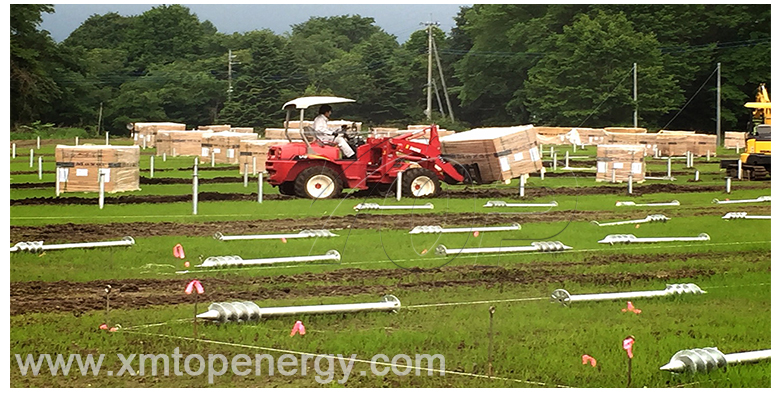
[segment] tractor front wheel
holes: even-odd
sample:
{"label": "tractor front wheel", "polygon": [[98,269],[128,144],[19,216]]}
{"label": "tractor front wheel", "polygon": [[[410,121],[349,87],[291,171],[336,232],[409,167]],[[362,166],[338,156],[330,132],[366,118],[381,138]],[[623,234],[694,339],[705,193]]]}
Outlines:
{"label": "tractor front wheel", "polygon": [[404,171],[402,177],[402,192],[405,196],[418,198],[421,197],[433,197],[438,195],[441,191],[440,180],[433,171],[422,168],[415,168]]}
{"label": "tractor front wheel", "polygon": [[332,169],[324,166],[305,168],[296,178],[294,185],[294,190],[296,195],[303,198],[316,199],[323,199],[332,198],[341,194],[343,186],[341,179],[337,173]]}

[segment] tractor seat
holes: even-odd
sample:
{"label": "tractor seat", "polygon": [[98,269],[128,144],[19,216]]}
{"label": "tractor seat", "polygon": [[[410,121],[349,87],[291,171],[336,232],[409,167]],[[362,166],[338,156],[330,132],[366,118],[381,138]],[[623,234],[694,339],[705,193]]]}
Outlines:
{"label": "tractor seat", "polygon": [[320,139],[316,136],[317,132],[310,126],[305,126],[301,129],[303,129],[303,134],[310,143],[315,143],[321,146],[335,146],[335,143],[331,142],[327,142]]}

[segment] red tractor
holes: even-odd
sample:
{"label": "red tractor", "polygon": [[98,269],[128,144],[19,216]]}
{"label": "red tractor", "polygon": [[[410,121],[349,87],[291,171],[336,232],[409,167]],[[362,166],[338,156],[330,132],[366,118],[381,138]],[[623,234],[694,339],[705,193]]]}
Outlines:
{"label": "red tractor", "polygon": [[[423,130],[392,137],[368,137],[363,143],[350,140],[350,144],[356,146],[356,159],[341,159],[339,147],[323,144],[315,138],[309,139],[306,127],[298,129],[303,142],[293,142],[288,133],[290,114],[293,109],[299,109],[302,127],[304,110],[310,106],[355,101],[336,97],[302,97],[286,103],[283,108],[287,111],[285,134],[290,143],[270,147],[266,163],[269,184],[278,187],[281,194],[298,196],[304,198],[321,199],[339,196],[344,188],[373,191],[380,194],[392,191],[393,184],[401,172],[403,195],[413,197],[428,197],[437,195],[441,191],[440,180],[452,184],[462,183],[465,178],[470,178],[470,167],[451,163],[442,159],[438,133],[435,124]],[[428,143],[412,141],[416,138],[421,138],[428,133]]]}

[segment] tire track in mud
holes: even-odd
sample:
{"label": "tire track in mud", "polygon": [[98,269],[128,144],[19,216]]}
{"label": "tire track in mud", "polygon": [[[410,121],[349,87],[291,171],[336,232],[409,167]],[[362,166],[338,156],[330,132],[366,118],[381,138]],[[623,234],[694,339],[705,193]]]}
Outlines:
{"label": "tire track in mud", "polygon": [[[527,187],[525,193],[527,198],[555,196],[626,195],[625,186],[604,186],[584,187]],[[696,185],[653,184],[649,185],[634,185],[633,196],[638,197],[645,194],[666,193],[674,194],[723,191],[723,185]],[[476,198],[494,198],[517,199],[518,193],[516,189],[504,188],[485,189],[466,186],[462,189],[444,190],[438,198],[455,198],[459,199]],[[192,194],[184,195],[132,195],[106,196],[104,200],[106,205],[125,204],[191,202]],[[96,198],[70,196],[61,196],[59,197],[33,197],[10,200],[10,206],[43,205],[66,205],[70,204],[87,205],[94,205]],[[198,200],[204,202],[227,201],[257,201],[257,193],[241,194],[237,193],[199,192]],[[757,189],[764,188],[770,191],[769,182],[756,184],[740,184],[741,189]],[[243,182],[243,179],[225,178],[231,181],[216,181],[224,178],[198,180],[204,184],[224,182],[231,183]],[[190,179],[167,179],[155,184],[180,184],[192,184]],[[297,198],[278,194],[266,194],[262,197],[266,200],[287,200]],[[343,195],[339,198],[362,199],[367,197],[366,192],[355,192]],[[20,188],[27,187],[20,184]]]}
{"label": "tire track in mud", "polygon": [[[522,224],[529,223],[571,221],[575,222],[620,220],[645,217],[648,213],[663,214],[670,217],[691,216],[721,216],[730,211],[731,207],[714,206],[688,209],[683,213],[670,209],[645,210],[636,212],[604,211],[582,211],[564,210],[535,213],[476,213],[378,214],[358,213],[353,215],[329,217],[288,218],[267,220],[229,221],[213,221],[192,223],[172,222],[149,222],[83,223],[50,224],[38,226],[10,226],[10,243],[24,241],[44,241],[48,243],[66,243],[93,242],[108,239],[117,239],[127,236],[137,237],[178,236],[211,237],[217,232],[229,235],[263,234],[296,232],[306,229],[321,229],[340,230],[344,229],[409,230],[418,225],[438,225],[446,227],[485,226],[503,225],[515,222]],[[771,206],[757,205],[751,208],[751,213],[757,215],[767,215],[771,213]]]}
{"label": "tire track in mud", "polygon": [[[596,266],[617,263],[664,263],[697,259],[726,260],[745,260],[725,253],[676,253],[647,255],[635,254],[594,255],[581,261],[518,263],[510,267],[482,265],[455,266],[443,268],[394,268],[375,270],[349,268],[323,273],[304,273],[295,275],[261,276],[252,277],[227,275],[220,277],[208,277],[199,279],[209,287],[204,295],[204,302],[243,300],[261,301],[271,299],[306,298],[329,296],[375,295],[390,294],[402,295],[405,291],[428,291],[439,288],[479,286],[488,288],[502,284],[553,284],[559,287],[568,283],[603,285],[627,284],[641,280],[677,281],[692,278],[707,277],[715,274],[715,270],[684,267],[653,272],[587,273],[573,273],[569,270],[575,266]],[[87,311],[105,309],[104,287],[112,285],[110,300],[111,308],[124,309],[135,309],[158,305],[177,305],[191,302],[190,298],[181,294],[185,278],[158,279],[99,280],[86,282],[59,281],[53,282],[30,281],[10,283],[10,311],[12,316],[38,312],[73,312],[75,316]],[[755,262],[769,260],[770,252],[750,256],[749,260]]]}

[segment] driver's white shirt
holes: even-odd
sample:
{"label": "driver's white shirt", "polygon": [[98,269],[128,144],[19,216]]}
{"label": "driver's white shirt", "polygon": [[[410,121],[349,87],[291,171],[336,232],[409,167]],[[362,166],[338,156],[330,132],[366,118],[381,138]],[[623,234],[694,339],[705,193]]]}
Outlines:
{"label": "driver's white shirt", "polygon": [[313,129],[320,135],[325,135],[331,137],[333,136],[333,131],[330,130],[328,126],[328,119],[324,114],[320,114],[313,120]]}

